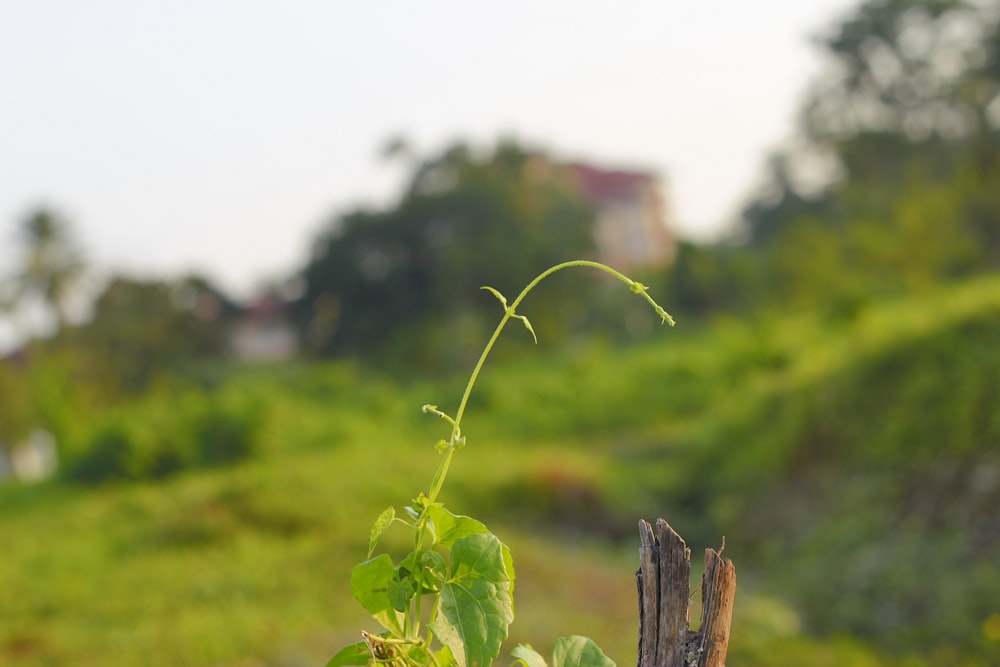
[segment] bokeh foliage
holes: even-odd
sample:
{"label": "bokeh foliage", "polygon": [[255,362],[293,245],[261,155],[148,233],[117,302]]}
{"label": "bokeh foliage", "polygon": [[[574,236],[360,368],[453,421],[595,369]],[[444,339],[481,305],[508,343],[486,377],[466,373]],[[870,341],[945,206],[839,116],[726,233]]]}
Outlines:
{"label": "bokeh foliage", "polygon": [[[505,293],[516,293],[530,277],[561,261],[594,255],[590,230],[594,212],[577,191],[567,169],[551,162],[545,154],[509,141],[502,141],[486,151],[459,143],[417,163],[398,203],[385,210],[359,209],[336,217],[316,242],[313,255],[302,271],[305,292],[295,306],[308,349],[324,355],[364,354],[370,357],[389,356],[427,367],[432,362],[458,366],[478,347],[495,306],[481,298],[480,285],[490,285]],[[566,336],[582,306],[587,288],[569,290],[561,276],[539,293],[538,311],[546,313],[543,325],[554,338]]]}
{"label": "bokeh foliage", "polygon": [[[775,322],[735,322],[627,348],[556,349],[544,342],[519,363],[495,364],[467,417],[475,435],[455,463],[448,503],[489,520],[511,545],[519,573],[517,617],[511,640],[530,641],[575,629],[590,635],[622,662],[634,651],[634,611],[635,517],[666,515],[697,549],[727,535],[727,553],[741,570],[732,662],[770,665],[774,653],[811,664],[934,665],[959,655],[970,665],[992,665],[1000,648],[986,631],[1000,598],[995,533],[995,418],[981,409],[997,391],[995,339],[1000,285],[992,278],[870,307],[855,320],[834,325],[815,313],[789,317],[774,335],[762,335]],[[59,484],[0,488],[0,520],[8,552],[0,568],[3,655],[24,665],[42,664],[53,656],[79,663],[227,664],[250,652],[287,665],[307,654],[319,662],[363,625],[347,587],[349,566],[365,556],[369,523],[390,499],[432,473],[440,422],[420,415],[419,403],[458,397],[461,382],[406,381],[340,362],[335,365],[244,369],[215,389],[254,413],[255,397],[267,400],[266,445],[234,467],[190,470],[149,485],[121,482],[95,490]],[[160,426],[209,395],[165,391],[130,416]],[[940,374],[952,380],[953,397],[933,390]],[[157,623],[171,627],[169,643]]]}
{"label": "bokeh foliage", "polygon": [[[526,309],[542,341],[538,349],[506,340],[469,408],[476,435],[454,471],[454,502],[499,524],[519,563],[519,618],[511,629],[516,642],[581,630],[619,657],[632,651],[635,519],[666,516],[693,545],[715,545],[723,533],[741,573],[731,664],[990,666],[1000,660],[1000,458],[1000,282],[1000,141],[998,137],[1000,38],[997,2],[873,0],[862,4],[820,40],[832,67],[803,105],[800,144],[770,161],[768,188],[746,206],[740,228],[719,244],[681,243],[673,266],[638,276],[681,323],[668,337],[603,285],[556,282]],[[162,282],[117,276],[100,289],[92,319],[31,343],[0,365],[0,439],[6,447],[41,425],[57,435],[64,477],[40,486],[0,486],[0,661],[21,664],[235,664],[252,654],[277,665],[322,660],[358,626],[345,584],[373,517],[415,477],[437,435],[415,408],[461,394],[460,369],[501,313],[482,283],[512,294],[546,265],[593,252],[586,227],[593,214],[544,154],[504,141],[484,151],[462,143],[415,162],[400,198],[385,208],[357,208],[333,219],[296,275],[304,293],[290,305],[311,362],[251,368],[227,361],[227,329],[238,309],[204,278]]]}

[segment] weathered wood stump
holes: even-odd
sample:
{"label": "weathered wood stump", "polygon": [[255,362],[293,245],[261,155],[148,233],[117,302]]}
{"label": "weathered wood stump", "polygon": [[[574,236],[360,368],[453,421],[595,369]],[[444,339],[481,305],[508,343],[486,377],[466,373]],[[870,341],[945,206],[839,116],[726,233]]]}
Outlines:
{"label": "weathered wood stump", "polygon": [[689,629],[690,581],[690,550],[683,539],[662,519],[658,519],[655,528],[645,521],[640,521],[640,567],[636,573],[640,617],[638,667],[724,667],[728,645],[736,582],[734,565],[731,560],[723,560],[719,552],[707,548],[705,552],[705,572],[702,579],[702,616],[700,628],[696,632]]}

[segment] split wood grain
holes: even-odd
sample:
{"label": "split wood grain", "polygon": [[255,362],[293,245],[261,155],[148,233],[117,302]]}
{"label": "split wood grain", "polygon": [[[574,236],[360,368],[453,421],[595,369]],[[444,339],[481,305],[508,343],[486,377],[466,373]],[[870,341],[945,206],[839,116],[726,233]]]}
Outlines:
{"label": "split wood grain", "polygon": [[705,555],[705,573],[702,580],[703,615],[699,631],[690,631],[690,550],[683,539],[662,519],[658,519],[654,528],[646,521],[640,521],[640,566],[636,573],[640,618],[638,667],[724,667],[729,640],[736,581],[734,565],[712,549],[707,549]]}

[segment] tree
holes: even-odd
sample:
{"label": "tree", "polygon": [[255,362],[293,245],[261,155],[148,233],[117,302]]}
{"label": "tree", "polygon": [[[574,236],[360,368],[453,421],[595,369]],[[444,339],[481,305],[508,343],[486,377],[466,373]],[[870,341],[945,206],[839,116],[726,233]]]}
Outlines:
{"label": "tree", "polygon": [[840,140],[871,133],[884,133],[921,141],[934,136],[950,139],[987,134],[990,128],[996,129],[998,119],[990,107],[1000,101],[1000,42],[997,35],[1000,5],[994,0],[971,2],[964,0],[869,0],[858,7],[852,15],[818,41],[834,62],[827,75],[815,87],[803,115],[808,136],[816,140]]}
{"label": "tree", "polygon": [[117,276],[112,278],[94,303],[92,320],[75,331],[73,345],[86,361],[88,382],[103,388],[108,395],[132,394],[146,390],[157,378],[189,368],[193,364],[223,357],[228,349],[228,328],[236,309],[223,293],[202,277],[190,276],[175,282],[149,281]]}
{"label": "tree", "polygon": [[[743,230],[753,247],[769,249],[768,272],[783,267],[771,282],[802,281],[829,286],[842,278],[886,286],[914,286],[1000,267],[1000,4],[997,0],[867,0],[819,41],[831,60],[829,70],[812,91],[802,111],[802,140],[799,148],[779,154],[771,161],[769,188],[745,208]],[[801,175],[815,168],[817,155],[823,157],[826,177],[818,188],[803,188]],[[803,248],[822,251],[824,261],[809,261]]]}
{"label": "tree", "polygon": [[27,386],[25,368],[15,360],[0,358],[0,457],[3,451],[27,435],[35,425],[35,411]]}
{"label": "tree", "polygon": [[[295,308],[307,346],[321,354],[395,353],[409,356],[461,351],[462,343],[434,351],[435,331],[447,326],[454,332],[480,333],[470,319],[480,319],[484,309],[495,315],[496,303],[477,288],[486,283],[510,294],[545,267],[571,257],[593,254],[592,225],[593,211],[576,190],[567,170],[543,155],[510,142],[501,142],[490,150],[479,150],[461,143],[417,163],[397,205],[384,210],[358,209],[334,219],[318,239],[312,257],[300,273],[306,290]],[[572,306],[573,300],[549,297],[540,317]]]}
{"label": "tree", "polygon": [[24,251],[20,269],[15,276],[14,300],[19,306],[34,300],[44,303],[55,319],[57,330],[61,330],[67,322],[67,300],[73,286],[83,273],[84,265],[81,254],[72,235],[68,222],[52,210],[39,207],[25,218],[19,228],[19,235]]}

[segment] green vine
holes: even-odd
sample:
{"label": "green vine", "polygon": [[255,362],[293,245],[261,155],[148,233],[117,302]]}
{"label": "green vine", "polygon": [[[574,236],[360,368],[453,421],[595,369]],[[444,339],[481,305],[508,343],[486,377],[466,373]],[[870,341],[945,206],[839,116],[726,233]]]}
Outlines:
{"label": "green vine", "polygon": [[[541,273],[524,288],[511,304],[495,288],[484,286],[501,303],[504,313],[472,371],[454,418],[428,403],[422,411],[439,417],[451,425],[450,437],[437,443],[438,450],[443,456],[427,493],[420,493],[404,511],[405,516],[397,516],[392,505],[381,513],[371,529],[367,559],[351,570],[351,593],[384,629],[379,635],[362,632],[362,640],[339,651],[326,667],[377,664],[399,667],[488,667],[498,655],[514,617],[512,596],[515,576],[510,550],[478,520],[450,512],[438,499],[456,452],[467,444],[460,425],[481,369],[509,320],[518,319],[538,342],[529,319],[515,310],[539,282],[556,272],[571,267],[589,267],[608,273],[626,284],[633,293],[643,296],[663,322],[674,325],[674,319],[648,295],[646,286],[601,263],[584,259],[560,263]],[[574,636],[557,639],[552,658],[553,667],[614,667],[614,663],[587,637]],[[373,557],[382,533],[397,523],[413,532],[413,550],[396,563],[387,553]],[[528,646],[517,646],[512,655],[526,667],[547,667],[544,658]]]}

